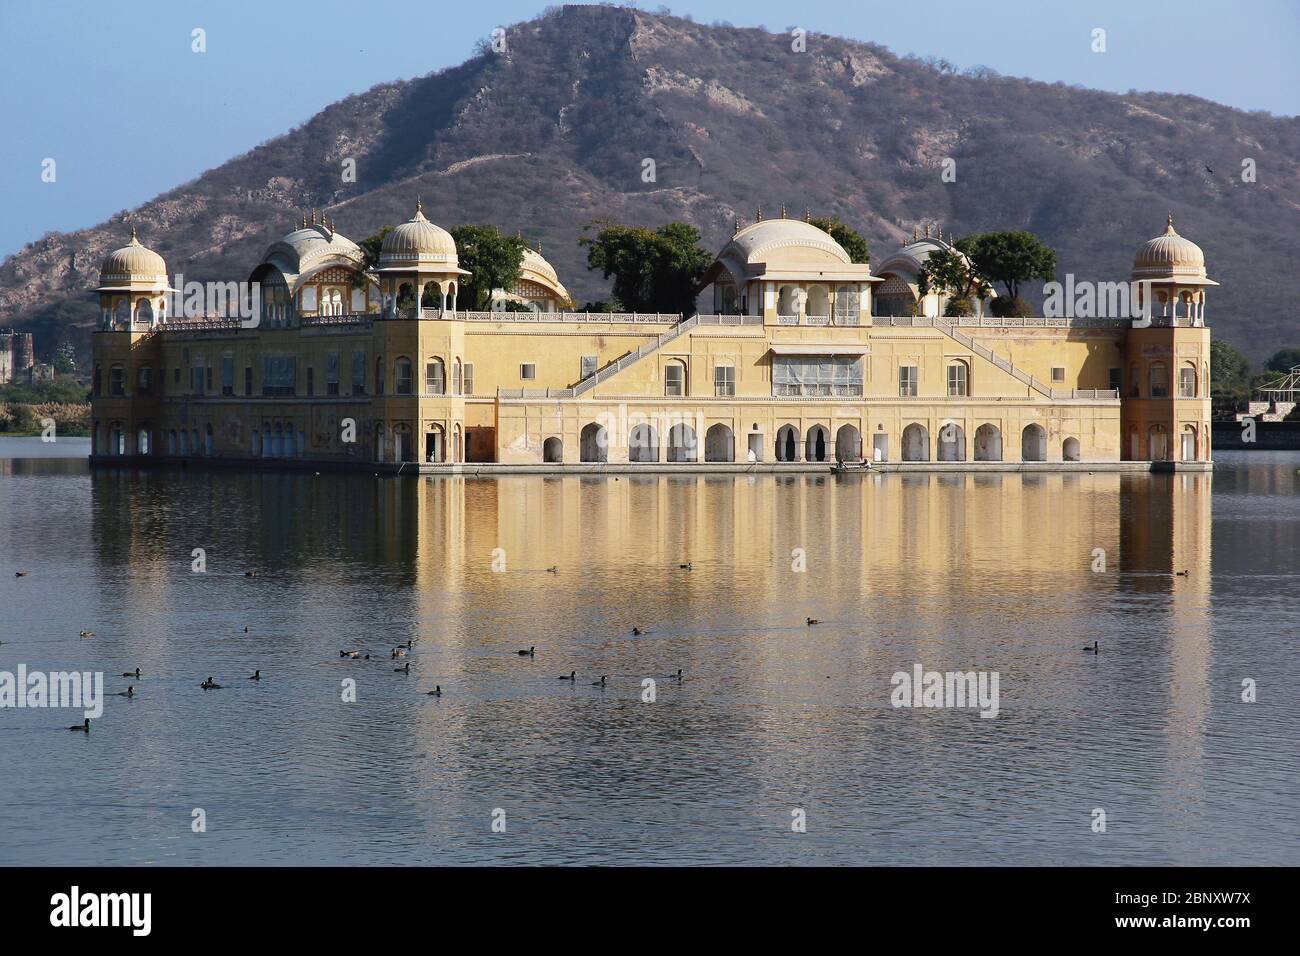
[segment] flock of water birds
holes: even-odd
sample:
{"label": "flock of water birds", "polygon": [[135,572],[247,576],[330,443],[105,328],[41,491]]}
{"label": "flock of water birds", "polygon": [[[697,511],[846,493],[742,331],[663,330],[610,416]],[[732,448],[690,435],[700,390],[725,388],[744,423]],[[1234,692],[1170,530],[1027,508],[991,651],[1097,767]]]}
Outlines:
{"label": "flock of water birds", "polygon": [[[385,656],[354,649],[341,649],[338,654],[344,659],[366,661],[383,661]],[[407,657],[414,648],[415,638],[392,648],[386,660],[397,661]],[[227,685],[220,684],[210,675],[197,686],[205,690],[223,690]],[[83,723],[69,727],[68,731],[90,733],[91,718],[85,718]],[[517,650],[515,655],[532,659],[536,657],[537,646],[533,645],[528,648]],[[111,695],[130,699],[135,697],[134,684],[128,684],[127,689]],[[123,672],[120,677],[138,680],[142,679],[142,669],[137,667],[132,671]],[[566,675],[559,675],[556,679],[576,684],[578,676],[574,669]],[[684,676],[683,669],[679,668],[674,674],[665,675],[662,679],[682,682]],[[393,669],[395,673],[406,675],[411,673],[410,660]],[[602,675],[596,680],[591,682],[591,686],[605,688],[608,684],[608,675]],[[434,689],[426,692],[426,696],[443,697],[442,685],[435,685]],[[631,629],[634,636],[646,635],[650,630],[636,626]],[[246,679],[256,681],[262,680],[261,670],[257,669]],[[93,637],[94,631],[84,630],[78,634],[83,639]],[[28,571],[15,571],[15,577],[27,577]],[[678,565],[681,569],[692,570],[690,562]],[[257,576],[257,572],[247,571],[243,576],[251,578]],[[820,623],[817,619],[807,618],[808,626]],[[559,568],[551,567],[545,570],[550,573],[557,573]],[[243,633],[249,633],[249,628],[245,625]]]}
{"label": "flock of water birds", "polygon": [[[343,649],[339,651],[340,658],[364,661],[383,661],[384,656],[354,649]],[[404,659],[414,648],[415,639],[409,639],[404,643],[392,648],[387,659],[393,661]],[[217,682],[210,676],[198,686],[205,690],[219,690],[226,686]],[[83,723],[69,727],[69,731],[89,733],[91,720],[87,717]],[[515,652],[519,657],[536,658],[536,645]],[[557,676],[557,680],[577,684],[577,671],[571,670],[569,674]],[[139,680],[143,674],[138,666],[134,671],[123,672],[120,677]],[[1083,646],[1083,652],[1095,655],[1100,653],[1099,643],[1095,641],[1090,645]],[[410,675],[410,660],[393,670],[396,674]],[[135,697],[134,685],[128,685],[127,690],[111,695],[129,698]],[[663,679],[681,682],[683,678],[683,670],[679,668],[675,674],[666,675]],[[601,675],[599,679],[591,682],[591,686],[605,688],[609,676]],[[425,692],[427,697],[443,697],[441,685],[435,685],[435,689]],[[642,636],[650,631],[634,625],[631,632],[633,636]],[[262,678],[260,668],[246,679],[260,682]],[[810,627],[822,623],[819,619],[807,617],[805,623]],[[692,564],[688,562],[677,565],[681,570],[692,570]],[[95,636],[92,631],[82,630],[79,637],[86,638]],[[559,569],[555,566],[544,569],[549,573],[556,573]],[[15,577],[24,577],[29,572],[17,570]],[[256,577],[258,572],[246,571],[245,577]],[[1188,576],[1188,571],[1175,572],[1175,576]],[[244,632],[248,633],[248,627],[244,627]]]}

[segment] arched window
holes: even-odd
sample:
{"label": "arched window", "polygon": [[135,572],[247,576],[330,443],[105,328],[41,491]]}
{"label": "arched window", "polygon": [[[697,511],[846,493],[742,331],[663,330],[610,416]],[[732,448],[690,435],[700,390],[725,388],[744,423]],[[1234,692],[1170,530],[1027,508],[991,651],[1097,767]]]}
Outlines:
{"label": "arched window", "polygon": [[816,322],[821,323],[829,322],[830,310],[830,303],[828,289],[824,286],[817,283],[808,288],[806,308],[806,313],[810,323]]}
{"label": "arched window", "polygon": [[1022,429],[1022,461],[1046,461],[1046,432],[1043,427],[1033,422]]}
{"label": "arched window", "polygon": [[1000,429],[995,425],[987,423],[976,429],[974,445],[974,460],[979,461],[1002,461],[1002,443]]}
{"label": "arched window", "polygon": [[375,372],[375,389],[376,395],[383,395],[385,385],[384,364],[383,357],[381,356],[376,359]]}
{"label": "arched window", "polygon": [[776,460],[783,462],[793,462],[799,460],[799,429],[792,424],[786,424],[779,429],[776,436]]}
{"label": "arched window", "polygon": [[582,430],[580,436],[580,459],[584,462],[603,463],[607,461],[608,441],[608,434],[606,428],[594,422],[586,425]]}
{"label": "arched window", "polygon": [[563,463],[563,444],[561,439],[553,436],[546,439],[543,446],[543,460],[547,463]]}
{"label": "arched window", "polygon": [[1168,432],[1163,424],[1155,424],[1150,427],[1148,436],[1149,442],[1148,446],[1149,460],[1154,461],[1161,461],[1169,459]]}
{"label": "arched window", "polygon": [[857,427],[851,424],[844,424],[839,429],[836,436],[836,460],[842,462],[853,462],[863,460],[861,434]]}
{"label": "arched window", "polygon": [[453,365],[452,388],[452,395],[458,395],[462,394],[462,367],[461,360],[457,357],[454,361]]}
{"label": "arched window", "polygon": [[947,367],[947,393],[949,397],[964,397],[969,396],[969,367],[965,361],[953,361]]}
{"label": "arched window", "polygon": [[854,285],[840,284],[835,290],[834,312],[836,325],[858,325],[860,316],[860,295],[858,290]]}
{"label": "arched window", "polygon": [[138,455],[147,455],[151,454],[150,439],[150,434],[147,428],[142,428],[138,429],[137,436],[136,450]]}
{"label": "arched window", "polygon": [[1063,443],[1062,454],[1063,461],[1071,461],[1076,462],[1080,460],[1080,444],[1077,438],[1070,437],[1065,439]]}
{"label": "arched window", "polygon": [[153,325],[153,311],[151,302],[147,299],[142,299],[137,303],[136,312],[136,320],[138,324],[149,326]]}
{"label": "arched window", "polygon": [[686,368],[684,363],[678,360],[669,360],[664,367],[664,396],[682,396],[686,394]]}
{"label": "arched window", "polygon": [[124,365],[115,364],[110,367],[109,386],[109,394],[112,396],[125,396],[125,381],[126,377]]}
{"label": "arched window", "polygon": [[413,395],[412,364],[409,359],[400,356],[395,363],[395,373],[394,377],[395,395]]}
{"label": "arched window", "polygon": [[827,460],[828,429],[818,423],[808,430],[806,439],[805,460],[813,462],[822,462]]}
{"label": "arched window", "polygon": [[733,462],[735,458],[735,447],[733,431],[729,426],[723,423],[716,423],[708,428],[706,432],[705,451],[705,462]]}
{"label": "arched window", "polygon": [[1178,385],[1180,398],[1197,398],[1197,376],[1195,363],[1187,362],[1179,367],[1179,380]]}
{"label": "arched window", "polygon": [[1162,362],[1152,362],[1149,368],[1149,398],[1167,398],[1169,394],[1169,378],[1168,367]]}
{"label": "arched window", "polygon": [[697,461],[696,434],[691,426],[684,424],[677,424],[669,430],[667,456],[669,462],[684,463],[692,463]]}
{"label": "arched window", "polygon": [[425,393],[429,395],[445,395],[445,369],[443,361],[439,358],[435,358],[426,363]]}
{"label": "arched window", "polygon": [[659,458],[658,436],[655,429],[650,424],[642,423],[633,427],[629,435],[629,461],[635,463],[657,462]]}
{"label": "arched window", "polygon": [[1130,390],[1129,397],[1135,398],[1140,397],[1140,375],[1138,363],[1132,363],[1130,366]]}
{"label": "arched window", "polygon": [[917,423],[907,425],[902,434],[902,452],[904,461],[930,461],[930,455],[928,430],[925,426]]}
{"label": "arched window", "polygon": [[959,462],[966,460],[966,443],[964,429],[961,425],[955,422],[946,422],[939,427],[938,461]]}

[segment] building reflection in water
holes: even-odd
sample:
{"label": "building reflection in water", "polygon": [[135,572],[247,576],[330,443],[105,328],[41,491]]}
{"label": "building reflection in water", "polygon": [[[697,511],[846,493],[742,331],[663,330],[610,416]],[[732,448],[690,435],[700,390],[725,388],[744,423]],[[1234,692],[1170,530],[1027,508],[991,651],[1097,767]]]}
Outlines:
{"label": "building reflection in water", "polygon": [[[508,675],[501,655],[532,643],[564,648],[547,666],[598,652],[578,645],[596,633],[611,656],[635,623],[671,636],[674,662],[689,669],[713,668],[723,686],[837,686],[838,677],[864,670],[885,675],[916,660],[928,666],[999,669],[1006,689],[1030,670],[1055,676],[1048,705],[1077,715],[1132,709],[1124,695],[1167,693],[1167,748],[1194,790],[1208,707],[1211,475],[978,475],[513,477],[494,479],[104,469],[93,474],[93,532],[104,605],[153,616],[178,615],[199,627],[244,620],[242,573],[252,568],[264,577],[260,611],[283,628],[328,633],[341,622],[340,602],[363,606],[367,623],[328,642],[385,646],[413,638],[446,652],[445,673]],[[193,547],[206,547],[209,573],[221,576],[229,598],[221,607],[197,609],[186,571]],[[805,615],[827,620],[842,636],[807,653]],[[1140,661],[1123,652],[1126,643],[1163,634],[1165,650]],[[1103,667],[1081,668],[1080,647],[1099,638]],[[1098,547],[1106,552],[1106,573],[1090,570]]]}

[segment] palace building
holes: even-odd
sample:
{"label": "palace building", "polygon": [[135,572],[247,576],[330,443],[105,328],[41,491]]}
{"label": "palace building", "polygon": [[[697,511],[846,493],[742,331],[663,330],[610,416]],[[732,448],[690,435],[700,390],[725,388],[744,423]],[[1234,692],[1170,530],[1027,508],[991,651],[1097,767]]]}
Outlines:
{"label": "palace building", "polygon": [[469,463],[546,467],[661,464],[664,468],[732,463],[794,468],[794,463],[1013,463],[1177,462],[1204,469],[1210,460],[1209,339],[1204,299],[1209,280],[1201,248],[1168,227],[1136,252],[1132,278],[1142,283],[1141,318],[998,318],[982,300],[968,317],[945,317],[945,298],[920,292],[919,271],[933,251],[954,248],[940,236],[918,236],[871,271],[810,221],[774,217],[738,228],[704,276],[697,315],[579,313],[541,250],[525,252],[517,285],[492,293],[494,312],[458,310],[458,291],[465,275],[451,234],[425,218],[418,204],[413,217],[387,233],[373,270],[359,247],[315,215],[270,247],[247,278],[260,291],[256,316],[184,316],[173,307],[166,263],[136,238],[104,259],[98,289],[102,320],[94,339],[92,460],[199,459],[456,470]]}

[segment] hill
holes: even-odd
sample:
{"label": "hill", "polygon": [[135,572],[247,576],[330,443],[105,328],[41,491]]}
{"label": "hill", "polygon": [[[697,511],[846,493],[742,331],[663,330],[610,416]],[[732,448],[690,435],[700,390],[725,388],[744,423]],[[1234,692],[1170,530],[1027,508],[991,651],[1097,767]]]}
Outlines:
{"label": "hill", "polygon": [[[878,45],[811,35],[805,53],[792,52],[789,36],[613,7],[561,7],[508,29],[504,54],[485,48],[463,64],[419,79],[382,85],[330,105],[303,125],[99,226],[42,238],[0,264],[0,324],[34,327],[42,355],[71,328],[80,347],[97,310],[87,297],[103,255],[126,239],[128,221],[189,280],[245,278],[269,243],[293,227],[304,209],[324,210],[355,240],[409,217],[416,192],[430,218],[448,227],[463,222],[490,223],[538,242],[578,301],[604,296],[606,283],[588,270],[576,240],[597,217],[653,225],[680,218],[698,226],[713,249],[726,242],[735,216],[775,215],[784,203],[791,213],[838,216],[867,235],[876,262],[929,221],[956,235],[995,229],[1030,229],[1059,251],[1060,273],[1098,279],[1126,278],[1136,246],[1162,231],[1166,212],[1205,250],[1211,276],[1220,281],[1207,311],[1215,332],[1257,359],[1300,338],[1292,311],[1300,297],[1300,274],[1286,258],[1300,243],[1300,120],[1235,110],[1193,97],[1147,93],[1119,95],[1001,76],[987,69],[959,73],[946,63],[898,57]],[[342,182],[341,162],[356,158],[357,183]],[[941,181],[943,159],[956,159],[956,182]],[[1242,161],[1257,164],[1257,182],[1242,182]],[[643,160],[654,160],[654,182],[642,181]]]}

